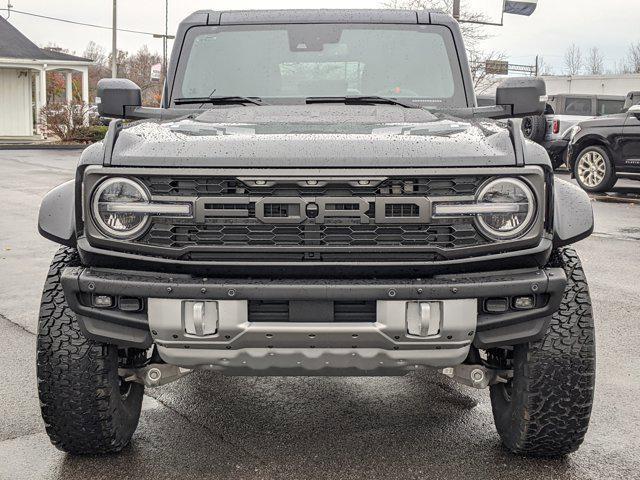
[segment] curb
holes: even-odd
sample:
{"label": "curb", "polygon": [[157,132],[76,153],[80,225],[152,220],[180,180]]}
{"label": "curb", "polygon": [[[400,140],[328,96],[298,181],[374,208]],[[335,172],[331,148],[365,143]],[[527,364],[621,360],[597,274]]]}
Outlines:
{"label": "curb", "polygon": [[630,204],[635,204],[640,205],[640,198],[628,198],[616,196],[602,195],[595,195],[590,197],[594,200],[606,203]]}
{"label": "curb", "polygon": [[0,144],[0,150],[83,150],[89,146],[89,144],[68,145],[60,144]]}

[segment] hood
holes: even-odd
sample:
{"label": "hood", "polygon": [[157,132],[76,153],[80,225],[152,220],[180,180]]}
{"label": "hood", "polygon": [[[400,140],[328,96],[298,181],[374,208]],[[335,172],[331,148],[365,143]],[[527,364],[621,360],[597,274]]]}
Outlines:
{"label": "hood", "polygon": [[579,122],[580,128],[588,128],[611,127],[623,127],[627,118],[627,113],[618,113],[616,114],[607,115],[603,116],[595,117]]}
{"label": "hood", "polygon": [[490,121],[469,121],[432,113],[421,109],[410,109],[397,106],[321,105],[255,106],[210,109],[199,115],[166,122],[148,121],[137,122],[123,129],[113,151],[112,166],[199,167],[327,167],[434,167],[457,166],[514,166],[515,160],[511,139],[505,127]]}

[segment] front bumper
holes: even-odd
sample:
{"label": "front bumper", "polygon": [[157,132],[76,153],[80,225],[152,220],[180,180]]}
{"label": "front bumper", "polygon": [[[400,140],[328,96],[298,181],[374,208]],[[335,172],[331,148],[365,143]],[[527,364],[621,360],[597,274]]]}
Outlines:
{"label": "front bumper", "polygon": [[[118,271],[92,268],[70,267],[63,272],[62,282],[68,304],[76,312],[84,334],[99,341],[130,347],[147,348],[155,343],[162,358],[168,363],[181,366],[214,368],[233,374],[401,374],[417,366],[452,366],[463,362],[471,346],[485,348],[522,343],[538,338],[546,331],[550,317],[558,308],[567,280],[562,269],[532,269],[474,274],[437,276],[429,279],[315,280],[282,279],[228,280],[180,275]],[[247,316],[247,302],[258,300],[324,304],[345,301],[376,302],[376,322],[320,322],[312,309],[294,322],[250,322]],[[219,327],[214,335],[199,337],[185,333],[183,301],[218,301],[221,306]],[[407,333],[406,320],[407,302],[434,302],[442,306],[442,318],[437,334],[418,338]],[[483,307],[488,298],[510,298],[532,294],[537,299],[535,308],[528,310],[511,310],[501,313],[486,313]],[[91,301],[94,295],[141,298],[144,309],[135,313],[93,307]]]}

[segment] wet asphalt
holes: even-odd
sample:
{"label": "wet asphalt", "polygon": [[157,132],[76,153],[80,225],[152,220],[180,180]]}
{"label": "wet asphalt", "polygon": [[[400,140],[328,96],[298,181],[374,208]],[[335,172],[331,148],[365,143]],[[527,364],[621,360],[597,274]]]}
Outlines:
{"label": "wet asphalt", "polygon": [[494,428],[488,393],[460,386],[435,373],[422,372],[399,378],[280,378],[226,377],[210,372],[199,372],[165,387],[147,391],[140,423],[131,445],[119,455],[96,457],[71,457],[51,447],[40,419],[35,377],[35,331],[40,292],[55,245],[37,235],[36,222],[40,199],[52,187],[72,177],[78,152],[50,151],[0,151],[0,313],[0,475],[0,479],[160,479],[189,478],[233,479],[310,478],[344,479],[415,478],[454,479],[640,479],[640,348],[640,204],[631,202],[640,197],[640,182],[622,181],[614,198],[595,199],[596,230],[593,236],[577,245],[589,279],[596,317],[598,360],[596,397],[591,426],[582,449],[563,460],[526,459],[512,455],[502,448]]}

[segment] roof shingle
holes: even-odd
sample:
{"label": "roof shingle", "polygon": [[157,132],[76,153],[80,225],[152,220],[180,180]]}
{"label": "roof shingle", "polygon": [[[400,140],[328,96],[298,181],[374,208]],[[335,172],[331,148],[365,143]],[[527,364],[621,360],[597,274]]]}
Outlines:
{"label": "roof shingle", "polygon": [[8,58],[38,60],[63,61],[74,61],[91,62],[92,60],[78,56],[42,49],[30,40],[12,25],[4,18],[0,15],[0,58]]}

